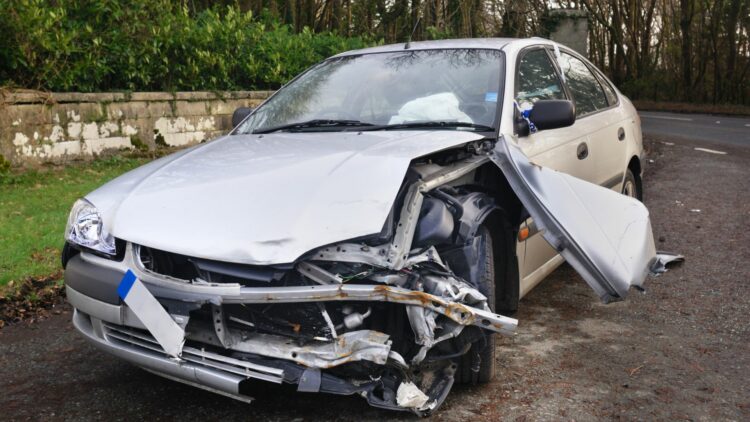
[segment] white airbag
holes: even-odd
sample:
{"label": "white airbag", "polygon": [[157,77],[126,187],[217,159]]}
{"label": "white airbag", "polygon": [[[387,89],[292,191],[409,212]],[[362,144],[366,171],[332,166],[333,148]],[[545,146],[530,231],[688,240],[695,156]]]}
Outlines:
{"label": "white airbag", "polygon": [[469,123],[473,123],[472,119],[460,110],[458,98],[453,93],[445,92],[415,99],[404,104],[399,110],[398,114],[390,118],[389,124],[396,124],[415,121],[456,121]]}

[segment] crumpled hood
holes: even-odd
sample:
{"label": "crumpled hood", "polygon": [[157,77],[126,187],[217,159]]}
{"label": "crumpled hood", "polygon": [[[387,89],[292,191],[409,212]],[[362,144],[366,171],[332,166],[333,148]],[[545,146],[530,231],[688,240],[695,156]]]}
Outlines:
{"label": "crumpled hood", "polygon": [[258,264],[290,263],[306,252],[323,245],[380,232],[391,208],[411,160],[430,153],[480,139],[482,135],[461,131],[401,131],[389,132],[288,133],[228,136],[168,156],[138,168],[108,183],[86,196],[101,211],[106,228],[116,237],[139,244],[189,256],[239,263]]}

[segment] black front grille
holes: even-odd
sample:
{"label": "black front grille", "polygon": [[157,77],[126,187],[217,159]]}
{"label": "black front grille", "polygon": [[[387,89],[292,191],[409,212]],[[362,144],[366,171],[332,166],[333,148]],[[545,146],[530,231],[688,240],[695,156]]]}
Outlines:
{"label": "black front grille", "polygon": [[212,283],[237,283],[245,285],[267,286],[286,282],[282,281],[293,266],[256,266],[224,262],[190,257],[140,245],[136,248],[137,256],[144,268],[155,273],[183,280],[192,280],[199,278]]}
{"label": "black front grille", "polygon": [[155,273],[185,280],[191,280],[200,277],[196,267],[189,257],[143,246],[137,248],[138,257],[141,263],[146,269]]}

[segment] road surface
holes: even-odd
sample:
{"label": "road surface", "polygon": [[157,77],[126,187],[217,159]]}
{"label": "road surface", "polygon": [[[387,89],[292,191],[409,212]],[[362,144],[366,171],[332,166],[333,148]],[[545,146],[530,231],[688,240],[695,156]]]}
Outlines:
{"label": "road surface", "polygon": [[719,145],[733,145],[750,147],[750,117],[729,117],[700,114],[687,114],[639,111],[644,136],[676,138],[681,138]]}

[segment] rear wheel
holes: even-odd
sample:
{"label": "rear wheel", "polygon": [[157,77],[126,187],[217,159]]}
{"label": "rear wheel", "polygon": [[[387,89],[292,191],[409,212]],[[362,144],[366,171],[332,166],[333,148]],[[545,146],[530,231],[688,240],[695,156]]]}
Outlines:
{"label": "rear wheel", "polygon": [[627,168],[621,194],[640,200],[641,196],[635,176],[631,170]]}
{"label": "rear wheel", "polygon": [[[473,344],[469,352],[460,357],[455,376],[457,382],[467,384],[487,383],[495,377],[495,334],[486,331],[484,337]],[[479,228],[478,235],[480,239],[479,263],[482,276],[479,289],[487,298],[488,305],[494,312],[495,308],[495,263],[492,236],[489,229],[484,225]]]}

